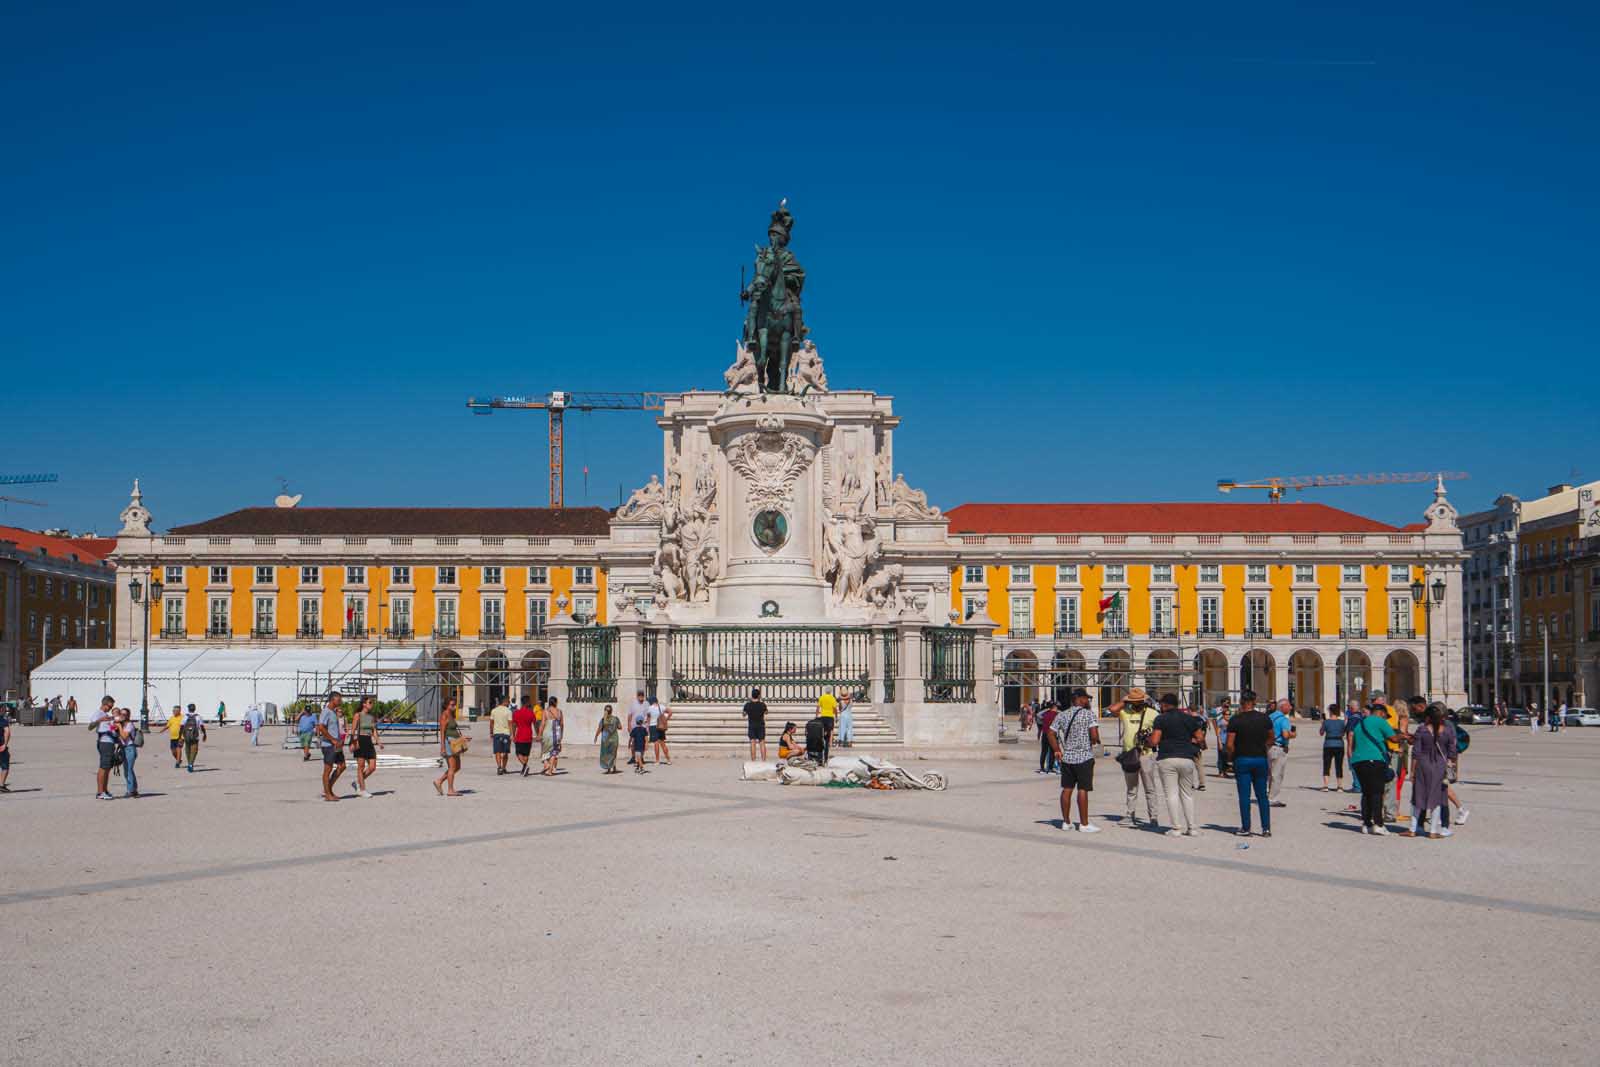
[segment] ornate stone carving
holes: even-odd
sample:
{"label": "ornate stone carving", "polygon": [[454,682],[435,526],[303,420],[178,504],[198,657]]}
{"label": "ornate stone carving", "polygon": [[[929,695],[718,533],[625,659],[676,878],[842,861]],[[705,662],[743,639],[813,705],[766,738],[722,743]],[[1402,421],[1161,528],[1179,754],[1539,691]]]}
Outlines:
{"label": "ornate stone carving", "polygon": [[864,589],[869,573],[882,555],[882,542],[877,538],[874,520],[869,516],[851,516],[840,514],[825,521],[823,529],[823,576],[830,584],[835,601],[843,606],[864,603]]}
{"label": "ornate stone carving", "polygon": [[656,476],[652,474],[646,485],[634,491],[626,502],[615,512],[618,519],[646,520],[657,520],[661,519],[665,495],[665,490]]}
{"label": "ornate stone carving", "polygon": [[929,505],[925,492],[910,487],[902,474],[896,476],[891,488],[895,517],[902,519],[938,519],[941,515],[940,509]]}
{"label": "ornate stone carving", "polygon": [[714,515],[716,509],[716,501],[718,485],[714,463],[709,453],[702,453],[697,461],[693,493],[692,509]]}
{"label": "ornate stone carving", "polygon": [[828,382],[821,358],[814,343],[808,339],[793,356],[790,367],[787,391],[793,395],[804,395],[808,393],[828,393]]}
{"label": "ornate stone carving", "polygon": [[874,462],[875,494],[876,508],[881,509],[890,508],[893,503],[891,457],[885,443],[881,445]]}
{"label": "ornate stone carving", "polygon": [[709,600],[709,584],[721,574],[720,553],[714,542],[714,533],[709,513],[703,509],[685,509],[669,498],[663,506],[662,539],[653,564],[655,578],[669,599],[695,602]]}
{"label": "ornate stone carving", "polygon": [[904,575],[903,565],[898,564],[888,564],[877,569],[868,575],[862,587],[863,598],[871,607],[887,610],[893,610],[896,604],[900,585]]}
{"label": "ornate stone carving", "polygon": [[783,419],[774,413],[759,417],[756,431],[742,435],[727,451],[731,467],[745,479],[747,500],[752,511],[767,507],[780,507],[790,499],[794,482],[815,457],[815,446],[802,435],[783,431]]}
{"label": "ornate stone carving", "polygon": [[839,458],[839,468],[836,492],[833,505],[835,509],[849,515],[859,515],[867,511],[867,503],[873,491],[862,481],[859,458],[854,448],[847,444]]}
{"label": "ornate stone carving", "polygon": [[129,537],[148,537],[152,535],[150,524],[153,517],[143,504],[139,481],[135,478],[129,503],[119,515],[123,524],[118,536]]}
{"label": "ornate stone carving", "polygon": [[728,392],[738,394],[759,393],[760,389],[757,364],[752,350],[741,341],[736,346],[736,361],[723,373]]}

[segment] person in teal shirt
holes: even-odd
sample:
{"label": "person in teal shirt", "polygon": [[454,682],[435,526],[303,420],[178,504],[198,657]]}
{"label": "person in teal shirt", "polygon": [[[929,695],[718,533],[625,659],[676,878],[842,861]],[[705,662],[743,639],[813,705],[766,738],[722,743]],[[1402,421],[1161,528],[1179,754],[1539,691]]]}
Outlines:
{"label": "person in teal shirt", "polygon": [[1363,833],[1372,835],[1387,836],[1383,815],[1383,803],[1388,780],[1389,760],[1387,741],[1397,731],[1380,715],[1365,715],[1350,728],[1351,748],[1350,756],[1352,773],[1360,784]]}

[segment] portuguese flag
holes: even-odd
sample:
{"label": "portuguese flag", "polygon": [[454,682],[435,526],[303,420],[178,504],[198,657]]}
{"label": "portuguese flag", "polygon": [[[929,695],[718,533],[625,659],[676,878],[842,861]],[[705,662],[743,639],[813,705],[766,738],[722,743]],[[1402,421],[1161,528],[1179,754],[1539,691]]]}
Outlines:
{"label": "portuguese flag", "polygon": [[1122,604],[1122,592],[1117,592],[1110,596],[1102,599],[1098,602],[1098,611],[1103,614],[1110,610],[1120,608]]}

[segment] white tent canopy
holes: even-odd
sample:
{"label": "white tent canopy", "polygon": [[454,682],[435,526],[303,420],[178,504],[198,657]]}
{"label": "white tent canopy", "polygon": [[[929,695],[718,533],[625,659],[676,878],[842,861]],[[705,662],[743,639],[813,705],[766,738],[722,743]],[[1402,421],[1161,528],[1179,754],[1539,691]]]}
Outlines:
{"label": "white tent canopy", "polygon": [[[344,684],[353,687],[364,672],[416,670],[424,665],[423,649],[389,645],[379,654],[375,649],[220,647],[150,649],[148,671],[152,712],[194,702],[203,718],[215,719],[219,701],[226,703],[230,719],[238,720],[252,702],[281,708],[294,701],[301,691],[321,691]],[[91,709],[108,693],[122,706],[137,707],[140,681],[145,669],[141,649],[79,649],[62,651],[30,674],[33,693],[77,697],[80,708]],[[406,698],[423,704],[429,689],[418,675],[375,674],[377,696],[384,700]],[[418,709],[425,718],[428,709]]]}

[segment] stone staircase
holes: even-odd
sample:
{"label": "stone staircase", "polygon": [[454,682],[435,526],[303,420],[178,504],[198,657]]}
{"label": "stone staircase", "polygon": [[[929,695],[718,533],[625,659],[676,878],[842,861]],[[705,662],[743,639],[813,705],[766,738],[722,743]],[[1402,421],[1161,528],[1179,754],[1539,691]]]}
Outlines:
{"label": "stone staircase", "polygon": [[[673,707],[669,739],[672,744],[715,745],[734,747],[747,746],[746,721],[742,714],[742,706],[706,705],[680,705]],[[855,747],[873,749],[899,746],[902,742],[890,725],[868,705],[858,703],[853,706],[853,731]],[[815,713],[814,704],[789,706],[771,704],[767,715],[767,737],[770,755],[776,758],[776,744],[786,722],[792,721],[797,724],[796,736],[803,746],[803,726]]]}

